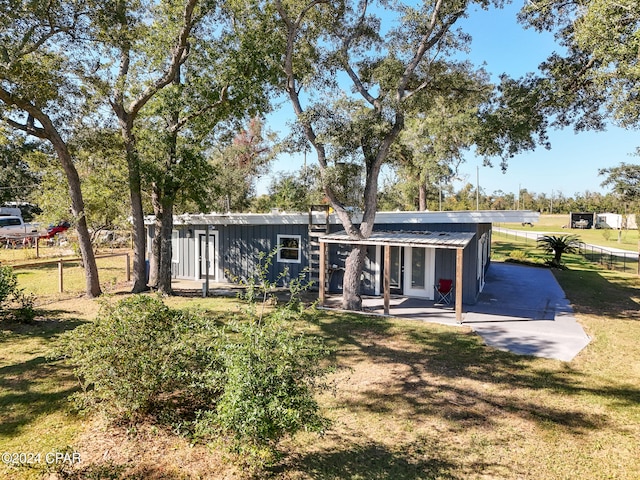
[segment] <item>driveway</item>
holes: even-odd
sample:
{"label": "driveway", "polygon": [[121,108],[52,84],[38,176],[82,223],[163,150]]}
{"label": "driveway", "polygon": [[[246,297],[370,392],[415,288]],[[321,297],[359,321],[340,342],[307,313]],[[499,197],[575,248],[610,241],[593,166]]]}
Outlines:
{"label": "driveway", "polygon": [[570,361],[589,343],[590,339],[574,316],[573,311],[562,289],[550,270],[543,268],[530,267],[504,263],[492,262],[488,270],[485,287],[476,304],[466,306],[462,322],[471,328],[482,337],[487,345],[519,354],[524,354]]}
{"label": "driveway", "polygon": [[[485,286],[475,305],[463,305],[463,324],[481,336],[487,345],[519,354],[570,361],[591,341],[575,318],[571,307],[562,289],[549,269],[494,262],[488,268]],[[424,299],[405,297],[391,297],[390,316],[458,326],[452,307],[443,307]],[[365,313],[382,315],[384,310],[382,297],[367,297],[362,299]],[[340,308],[340,295],[329,295],[325,304],[328,308]]]}

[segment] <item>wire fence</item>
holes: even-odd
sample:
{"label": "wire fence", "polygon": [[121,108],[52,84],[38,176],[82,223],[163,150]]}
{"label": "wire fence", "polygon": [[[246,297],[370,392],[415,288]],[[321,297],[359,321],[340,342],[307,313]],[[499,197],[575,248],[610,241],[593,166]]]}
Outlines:
{"label": "wire fence", "polygon": [[638,254],[634,252],[612,251],[597,246],[580,243],[580,254],[592,263],[597,263],[608,269],[632,273],[640,274],[638,262]]}
{"label": "wire fence", "polygon": [[[596,263],[608,269],[630,273],[640,274],[638,256],[637,252],[610,249],[580,242],[579,250],[579,254],[592,263]],[[545,235],[535,232],[522,231],[500,228],[494,228],[493,232],[498,234],[506,238],[527,243],[537,244],[537,239]]]}
{"label": "wire fence", "polygon": [[[86,282],[84,269],[81,258],[61,258],[56,260],[41,261],[9,265],[16,271],[20,287],[37,296],[58,296],[62,294],[81,294],[85,291]],[[130,251],[104,255],[96,255],[96,262],[99,272],[101,288],[105,291],[111,291],[119,285],[130,282],[131,274],[131,266]]]}

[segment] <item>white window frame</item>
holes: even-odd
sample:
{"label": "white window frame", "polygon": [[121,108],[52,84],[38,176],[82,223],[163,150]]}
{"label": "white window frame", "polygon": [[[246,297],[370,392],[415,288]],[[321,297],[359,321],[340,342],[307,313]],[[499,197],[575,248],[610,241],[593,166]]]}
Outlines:
{"label": "white window frame", "polygon": [[180,256],[180,238],[179,231],[177,230],[172,230],[172,263],[180,263],[179,254]]}
{"label": "white window frame", "polygon": [[[287,234],[277,234],[277,243],[278,247],[277,254],[277,262],[282,263],[302,263],[302,248],[301,235]],[[298,244],[297,253],[298,251],[298,258],[294,259],[282,258],[281,254],[283,242],[283,239],[296,239]],[[287,248],[287,250],[293,250],[293,248]]]}

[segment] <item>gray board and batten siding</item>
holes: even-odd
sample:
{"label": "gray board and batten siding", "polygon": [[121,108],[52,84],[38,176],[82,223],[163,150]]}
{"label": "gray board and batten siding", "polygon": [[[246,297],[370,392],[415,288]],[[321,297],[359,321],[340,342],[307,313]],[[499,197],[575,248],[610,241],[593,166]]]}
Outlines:
{"label": "gray board and batten siding", "polygon": [[[484,239],[483,243],[479,248],[486,248],[490,243],[491,223],[422,223],[396,224],[376,224],[373,232],[403,232],[407,234],[433,232],[466,233],[473,234],[464,248],[463,259],[463,304],[474,304],[482,290],[484,275],[489,265],[490,256],[488,248],[485,257],[478,255],[479,242]],[[362,278],[362,295],[380,295],[383,289],[384,268],[382,258],[382,248],[378,245],[368,245]],[[350,250],[350,245],[331,244],[329,248],[329,292],[338,293],[342,291],[342,278],[344,263]],[[434,249],[434,270],[433,279],[436,284],[439,279],[456,279],[456,250],[452,248],[443,248],[435,244]],[[478,264],[482,257],[487,259],[480,273]],[[401,263],[404,263],[404,249],[400,249]],[[402,288],[392,290],[392,293],[402,294]],[[404,276],[400,275],[401,284]]]}
{"label": "gray board and batten siding", "polygon": [[[173,253],[178,258],[173,258],[172,273],[174,278],[199,280],[205,278],[206,274],[203,259],[205,255],[203,244],[206,240],[207,227],[209,227],[209,240],[213,252],[210,252],[210,280],[218,282],[232,282],[248,278],[256,274],[260,256],[274,252],[278,245],[278,237],[288,236],[300,239],[300,261],[278,261],[276,253],[272,259],[272,263],[267,279],[273,283],[282,272],[288,271],[287,279],[296,278],[308,264],[308,224],[262,225],[175,225],[173,240],[178,240],[178,245],[174,246]],[[153,226],[149,226],[149,237],[154,238]]]}
{"label": "gray board and batten siding", "polygon": [[[206,264],[203,257],[208,227],[211,252],[209,279],[215,282],[227,282],[255,275],[259,255],[271,252],[278,247],[279,239],[289,236],[299,240],[299,256],[295,261],[274,257],[268,279],[274,282],[280,273],[288,269],[288,279],[297,277],[317,256],[318,246],[318,233],[310,235],[309,214],[272,213],[268,214],[205,214],[179,215],[174,217],[173,274],[175,278],[200,280],[205,277]],[[483,269],[479,269],[479,245],[487,250],[485,258],[487,265],[492,222],[508,223],[537,222],[539,213],[526,211],[471,211],[467,212],[378,212],[374,232],[468,232],[474,234],[464,249],[463,284],[463,302],[474,303],[482,287]],[[371,246],[363,277],[363,294],[381,291],[382,265],[379,246]],[[455,249],[441,248],[436,245],[432,248],[435,273],[433,278],[455,278]],[[349,245],[329,245],[328,265],[330,270],[335,270],[330,286],[332,291],[340,291],[338,279]],[[313,225],[327,225],[326,234],[332,234],[344,229],[335,215],[314,214]],[[154,234],[153,217],[147,217],[146,222],[148,230],[148,248]]]}

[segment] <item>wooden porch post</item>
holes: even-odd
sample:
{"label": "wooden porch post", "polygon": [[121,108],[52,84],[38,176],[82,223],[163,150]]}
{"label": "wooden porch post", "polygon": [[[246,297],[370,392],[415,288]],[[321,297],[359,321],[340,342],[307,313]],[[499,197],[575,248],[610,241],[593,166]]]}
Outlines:
{"label": "wooden porch post", "polygon": [[384,244],[384,280],[383,284],[384,294],[384,314],[389,316],[390,308],[390,285],[391,253],[391,248],[389,244]]}
{"label": "wooden porch post", "polygon": [[458,323],[462,323],[462,307],[463,289],[462,291],[463,283],[463,248],[458,248],[456,253],[456,273],[455,296],[455,310],[456,320]]}
{"label": "wooden porch post", "polygon": [[319,255],[319,303],[322,308],[325,304],[325,289],[326,267],[326,252],[325,250],[327,245],[320,240]]}

